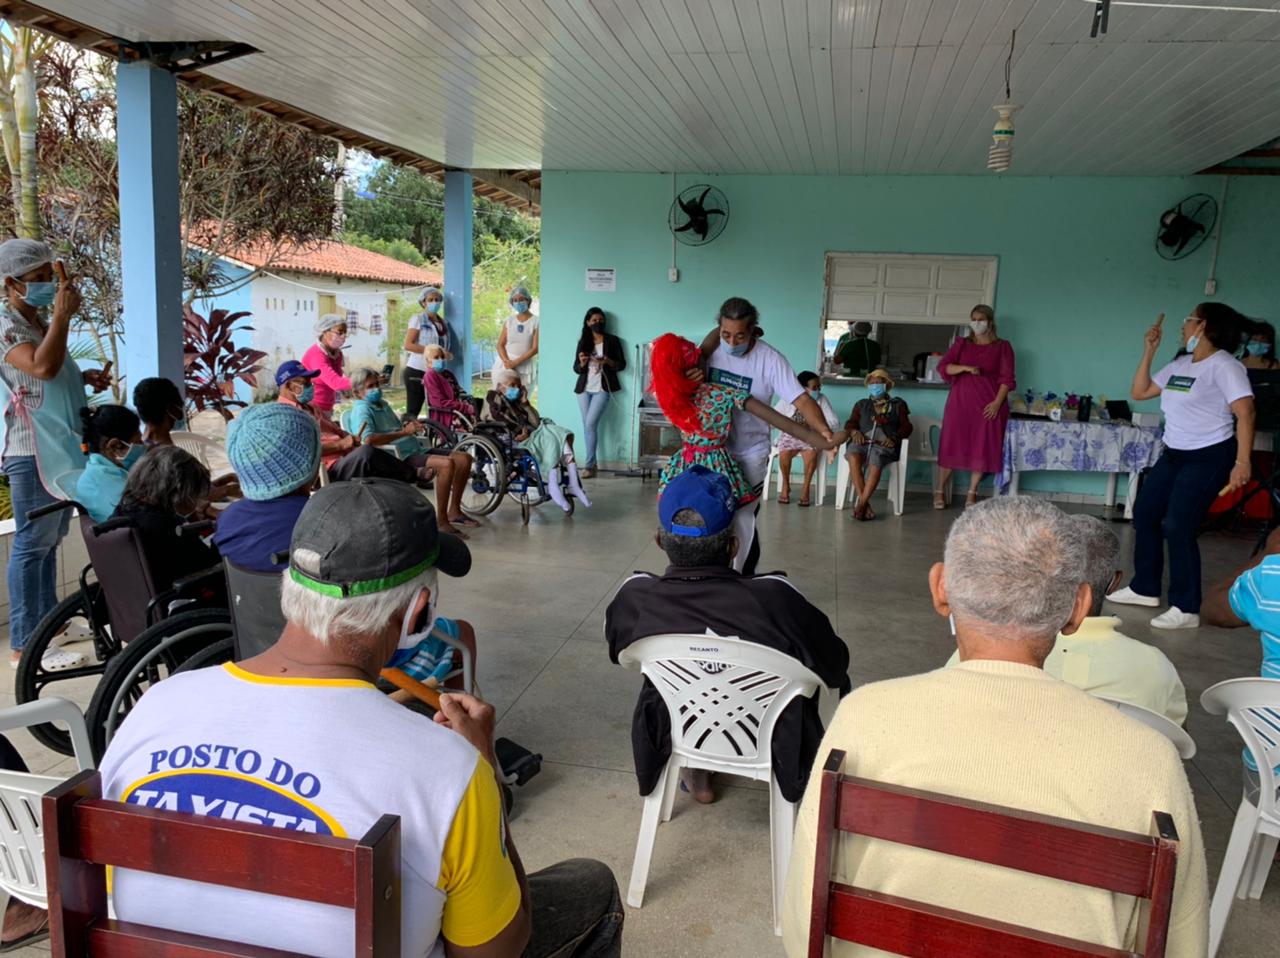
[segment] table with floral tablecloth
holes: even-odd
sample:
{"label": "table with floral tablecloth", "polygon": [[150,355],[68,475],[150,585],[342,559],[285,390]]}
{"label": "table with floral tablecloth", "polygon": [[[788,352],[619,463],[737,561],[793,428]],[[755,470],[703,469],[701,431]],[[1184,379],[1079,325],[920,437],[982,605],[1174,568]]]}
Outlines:
{"label": "table with floral tablecloth", "polygon": [[1131,518],[1139,471],[1155,464],[1162,451],[1162,428],[1157,426],[1137,426],[1127,423],[1100,421],[1084,423],[1069,421],[1056,422],[1045,419],[1011,419],[1008,423],[1004,439],[1003,466],[997,483],[1002,494],[1017,494],[1019,473],[1029,471],[1103,472],[1108,474],[1106,505],[1115,506],[1117,473],[1129,473],[1129,485],[1125,516]]}

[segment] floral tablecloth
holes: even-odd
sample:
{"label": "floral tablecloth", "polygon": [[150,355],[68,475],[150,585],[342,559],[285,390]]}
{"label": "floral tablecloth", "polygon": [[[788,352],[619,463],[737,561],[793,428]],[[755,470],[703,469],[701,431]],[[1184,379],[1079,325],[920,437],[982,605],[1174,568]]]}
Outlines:
{"label": "floral tablecloth", "polygon": [[1004,441],[1003,464],[999,482],[1001,493],[1008,489],[1014,472],[1049,470],[1120,473],[1132,473],[1154,465],[1162,450],[1162,428],[1101,421],[1085,423],[1065,421],[1011,419],[1007,425]]}

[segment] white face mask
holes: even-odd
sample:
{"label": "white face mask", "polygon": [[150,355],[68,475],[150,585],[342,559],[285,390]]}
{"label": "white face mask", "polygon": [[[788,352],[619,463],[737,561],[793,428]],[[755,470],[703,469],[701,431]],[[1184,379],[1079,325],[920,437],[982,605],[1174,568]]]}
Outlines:
{"label": "white face mask", "polygon": [[438,576],[437,570],[431,569],[423,588],[429,590],[428,606],[424,618],[424,625],[422,630],[411,632],[414,622],[411,611],[417,604],[421,591],[415,594],[408,608],[395,653],[385,667],[390,668],[398,668],[409,661],[418,645],[429,637],[434,628],[437,617],[439,597]]}
{"label": "white face mask", "polygon": [[975,335],[985,335],[989,329],[989,321],[985,320],[971,320],[969,324],[971,329]]}

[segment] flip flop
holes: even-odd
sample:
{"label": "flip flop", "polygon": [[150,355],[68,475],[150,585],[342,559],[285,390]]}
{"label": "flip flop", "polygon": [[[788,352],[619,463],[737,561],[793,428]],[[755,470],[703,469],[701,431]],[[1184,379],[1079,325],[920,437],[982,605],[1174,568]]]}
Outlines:
{"label": "flip flop", "polygon": [[442,529],[437,528],[439,532],[446,534],[452,535],[457,538],[463,540],[469,539],[468,535],[455,527],[450,530]]}
{"label": "flip flop", "polygon": [[798,503],[798,507],[809,507],[811,504],[808,499],[801,499]]}
{"label": "flip flop", "polygon": [[790,504],[790,500],[789,496],[779,495],[775,501],[779,504]]}
{"label": "flip flop", "polygon": [[479,528],[483,524],[471,517],[466,515],[456,517],[450,518],[449,522],[453,525],[463,525],[463,526]]}

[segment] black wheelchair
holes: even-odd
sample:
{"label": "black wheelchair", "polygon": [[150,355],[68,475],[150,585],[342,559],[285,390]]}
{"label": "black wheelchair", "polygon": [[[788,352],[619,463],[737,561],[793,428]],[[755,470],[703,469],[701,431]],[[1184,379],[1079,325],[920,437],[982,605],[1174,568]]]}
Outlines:
{"label": "black wheelchair", "polygon": [[[116,727],[148,686],[178,669],[197,652],[224,662],[231,658],[231,618],[221,598],[220,566],[201,571],[160,589],[153,579],[138,531],[127,524],[101,529],[74,500],[63,500],[28,513],[32,519],[65,509],[80,508],[79,526],[90,560],[79,576],[77,587],[44,617],[24,648],[14,683],[17,703],[34,701],[44,696],[81,697],[93,689],[85,720],[96,757],[100,757]],[[54,670],[44,668],[44,655],[82,621],[87,625],[88,663],[68,669]],[[32,726],[33,737],[61,754],[72,754],[70,735],[51,724]],[[175,535],[197,535],[209,530],[211,523],[201,522],[176,527]]]}

